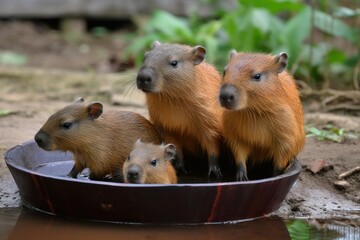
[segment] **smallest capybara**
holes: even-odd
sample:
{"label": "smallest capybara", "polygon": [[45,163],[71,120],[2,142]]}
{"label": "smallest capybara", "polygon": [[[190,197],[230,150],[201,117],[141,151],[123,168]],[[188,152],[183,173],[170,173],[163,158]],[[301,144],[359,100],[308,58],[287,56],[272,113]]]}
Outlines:
{"label": "smallest capybara", "polygon": [[151,143],[144,143],[139,139],[135,142],[133,151],[130,153],[128,158],[124,164],[123,169],[123,173],[124,179],[126,183],[151,184],[173,184],[177,183],[177,179],[176,172],[172,164],[172,160],[176,157],[176,149],[175,145],[171,144],[167,144],[155,145]]}
{"label": "smallest capybara", "polygon": [[39,146],[45,150],[50,151],[54,150],[69,151],[74,154],[75,165],[68,175],[74,178],[85,168],[89,168],[90,172],[89,179],[101,179],[108,174],[112,174],[117,177],[117,180],[122,181],[122,176],[118,174],[122,172],[122,166],[133,147],[133,143],[140,138],[147,142],[152,142],[155,144],[160,144],[161,140],[154,126],[146,119],[142,116],[133,112],[123,111],[107,111],[103,113],[103,105],[99,102],[95,102],[85,103],[83,97],[79,99],[50,116],[46,122],[35,136],[35,140]]}

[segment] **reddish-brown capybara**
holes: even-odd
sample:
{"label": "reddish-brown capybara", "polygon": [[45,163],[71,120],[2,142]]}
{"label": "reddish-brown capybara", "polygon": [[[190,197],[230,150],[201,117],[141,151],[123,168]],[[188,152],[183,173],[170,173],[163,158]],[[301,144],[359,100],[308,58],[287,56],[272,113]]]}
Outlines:
{"label": "reddish-brown capybara", "polygon": [[288,57],[287,53],[281,53],[276,56],[258,53],[249,53],[237,52],[233,50],[230,55],[230,60],[225,69],[219,96],[221,106],[225,109],[222,119],[225,139],[232,151],[237,165],[237,180],[248,180],[246,163],[249,157],[253,162],[260,162],[269,159],[273,161],[274,169],[274,173],[278,173],[284,170],[292,159],[302,150],[305,142],[303,111],[298,89],[292,76],[285,71],[287,63]]}
{"label": "reddish-brown capybara", "polygon": [[191,47],[186,45],[174,44],[165,44],[155,41],[151,50],[145,53],[144,62],[138,73],[136,81],[138,88],[145,92],[150,119],[166,142],[175,144],[177,148],[177,158],[183,165],[183,150],[194,152],[206,152],[208,157],[209,175],[213,174],[218,178],[222,176],[219,165],[219,149],[222,142],[222,129],[221,118],[223,110],[218,103],[218,92],[221,82],[221,76],[215,68],[204,60],[206,54],[206,50],[200,46]]}

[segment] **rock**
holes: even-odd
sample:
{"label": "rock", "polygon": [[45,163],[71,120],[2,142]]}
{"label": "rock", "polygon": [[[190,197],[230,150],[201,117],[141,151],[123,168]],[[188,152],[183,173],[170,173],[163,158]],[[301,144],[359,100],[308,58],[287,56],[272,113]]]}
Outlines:
{"label": "rock", "polygon": [[324,168],[326,165],[326,161],[322,159],[320,159],[313,161],[310,165],[310,166],[309,170],[313,173],[315,174],[319,172],[324,169]]}
{"label": "rock", "polygon": [[350,183],[344,180],[342,180],[334,182],[334,186],[338,189],[340,190],[344,190],[350,186]]}

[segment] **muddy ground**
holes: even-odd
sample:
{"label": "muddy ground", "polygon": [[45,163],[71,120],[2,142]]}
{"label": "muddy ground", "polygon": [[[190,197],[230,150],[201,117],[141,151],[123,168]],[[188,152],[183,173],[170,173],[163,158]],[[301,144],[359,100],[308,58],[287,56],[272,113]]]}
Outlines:
{"label": "muddy ground", "polygon": [[[147,116],[147,111],[144,104],[144,96],[134,86],[135,69],[121,73],[114,73],[118,68],[114,68],[110,60],[114,55],[114,50],[121,51],[124,45],[118,35],[110,36],[101,39],[88,36],[81,41],[68,43],[57,32],[42,30],[29,23],[0,23],[0,51],[9,50],[26,55],[29,61],[23,66],[19,67],[0,65],[0,110],[6,110],[10,112],[0,114],[0,155],[3,156],[7,150],[13,146],[32,139],[34,135],[46,120],[50,114],[73,101],[78,95],[90,100],[101,100],[105,105],[106,109],[128,109]],[[342,189],[333,186],[339,174],[360,165],[360,139],[346,139],[341,143],[326,141],[320,141],[313,137],[309,137],[306,142],[305,148],[298,157],[303,166],[303,171],[279,210],[275,214],[283,217],[348,219],[359,224],[360,210],[360,172],[345,178],[350,185]],[[316,112],[306,112],[305,116],[307,125],[322,127],[329,123],[337,127],[360,134],[360,118],[356,117]],[[15,207],[20,206],[20,198],[15,184],[4,162],[0,160],[0,207]],[[325,160],[326,164],[325,168],[316,174],[309,171],[311,164],[318,160]]]}

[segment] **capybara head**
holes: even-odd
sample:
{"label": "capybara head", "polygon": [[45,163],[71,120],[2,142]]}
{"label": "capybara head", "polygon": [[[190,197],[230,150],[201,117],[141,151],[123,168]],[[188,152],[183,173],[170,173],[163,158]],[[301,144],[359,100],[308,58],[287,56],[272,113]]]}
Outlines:
{"label": "capybara head", "polygon": [[138,89],[149,93],[168,92],[180,90],[186,90],[183,88],[187,86],[191,87],[193,85],[186,83],[193,81],[194,67],[199,64],[204,60],[207,51],[201,46],[192,47],[178,44],[163,44],[155,40],[151,50],[145,53],[144,58],[144,62],[138,73],[136,81]]}
{"label": "capybara head", "polygon": [[69,151],[76,150],[77,147],[81,147],[81,144],[89,138],[91,134],[92,122],[102,114],[103,106],[100,102],[96,102],[85,104],[83,98],[79,98],[73,103],[67,106],[50,116],[46,123],[42,127],[35,136],[35,141],[37,142],[38,146],[48,151],[55,150]]}
{"label": "capybara head", "polygon": [[275,101],[284,93],[279,82],[278,75],[283,72],[287,64],[288,57],[286,53],[281,53],[276,56],[258,53],[245,53],[233,51],[231,51],[229,64],[225,67],[223,77],[219,98],[221,106],[228,109],[233,110],[251,109],[255,110],[264,108],[267,100]]}
{"label": "capybara head", "polygon": [[151,143],[143,143],[139,138],[134,145],[134,149],[130,154],[123,167],[123,173],[125,182],[130,183],[137,183],[141,184],[146,183],[152,183],[161,184],[176,183],[176,173],[173,167],[171,162],[174,158],[176,154],[176,149],[175,145],[171,144],[164,145],[164,144],[159,145],[155,145]]}

